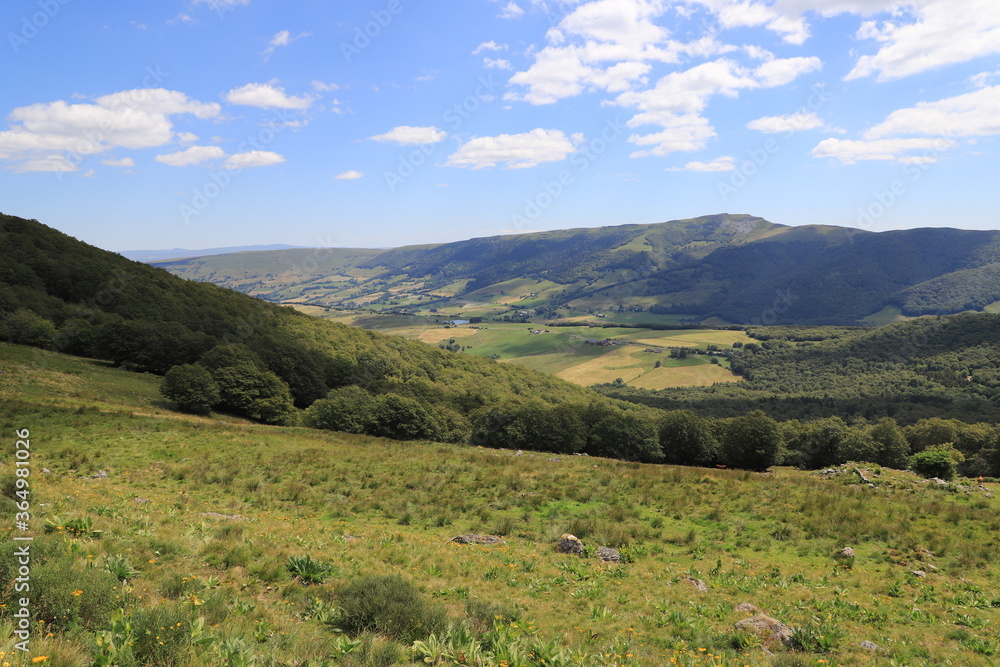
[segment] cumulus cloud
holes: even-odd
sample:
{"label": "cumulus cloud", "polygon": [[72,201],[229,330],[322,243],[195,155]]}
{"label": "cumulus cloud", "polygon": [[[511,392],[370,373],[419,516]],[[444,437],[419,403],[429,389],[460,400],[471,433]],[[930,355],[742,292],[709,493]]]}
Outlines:
{"label": "cumulus cloud", "polygon": [[307,109],[314,100],[306,96],[298,97],[286,95],[283,88],[269,83],[249,83],[241,87],[230,90],[226,95],[225,99],[231,104],[264,108],[274,108],[300,110]]}
{"label": "cumulus cloud", "polygon": [[10,129],[0,132],[0,160],[26,160],[17,171],[68,171],[50,159],[53,154],[66,153],[78,162],[85,156],[104,153],[119,147],[134,149],[160,146],[179,140],[183,134],[175,133],[172,116],[188,114],[204,119],[218,117],[220,105],[191,100],[184,93],[162,89],[135,89],[99,97],[92,103],[71,104],[62,100],[15,108],[9,115]]}
{"label": "cumulus cloud", "polygon": [[484,65],[488,68],[500,69],[504,70],[508,70],[512,69],[510,62],[504,59],[492,59],[487,57],[483,59],[484,61]]}
{"label": "cumulus cloud", "polygon": [[13,170],[17,173],[34,172],[73,172],[79,169],[78,165],[64,156],[60,155],[50,155],[42,157],[34,158],[23,161],[14,166]]}
{"label": "cumulus cloud", "polygon": [[498,52],[499,51],[505,51],[509,48],[507,44],[499,44],[492,40],[490,41],[481,43],[470,53],[473,55],[478,55],[484,51]]}
{"label": "cumulus cloud", "polygon": [[238,168],[252,167],[269,166],[285,162],[285,158],[277,153],[269,151],[261,151],[255,150],[249,152],[233,154],[224,163],[227,168],[240,169]]}
{"label": "cumulus cloud", "polygon": [[403,145],[423,144],[436,143],[444,139],[448,135],[445,131],[433,126],[420,127],[410,126],[399,126],[383,134],[370,137],[371,140],[381,142],[394,142]]}
{"label": "cumulus cloud", "polygon": [[696,161],[688,162],[685,166],[681,167],[668,168],[667,171],[682,171],[705,172],[718,172],[731,171],[735,169],[735,158],[730,156],[722,156],[708,162]]}
{"label": "cumulus cloud", "polygon": [[223,158],[226,154],[222,149],[216,146],[192,146],[184,150],[168,154],[158,155],[153,159],[158,162],[167,165],[176,167],[180,167],[196,165],[206,162]]}
{"label": "cumulus cloud", "polygon": [[525,13],[523,9],[512,0],[503,7],[499,16],[502,18],[511,19],[518,18]]}
{"label": "cumulus cloud", "polygon": [[821,128],[825,127],[823,121],[813,112],[801,111],[793,114],[782,116],[771,116],[759,118],[749,122],[746,127],[750,129],[766,133],[781,133],[794,132]]}
{"label": "cumulus cloud", "polygon": [[940,153],[954,147],[955,141],[942,138],[898,138],[871,140],[843,140],[831,138],[822,141],[813,149],[812,156],[820,158],[834,158],[845,164],[853,164],[859,161],[872,160],[912,162],[912,156],[905,155],[912,151],[923,151],[925,155],[919,156],[922,164],[935,161]]}
{"label": "cumulus cloud", "polygon": [[363,172],[356,170],[349,170],[338,174],[333,178],[336,180],[354,180],[362,178],[364,176]]}
{"label": "cumulus cloud", "polygon": [[560,161],[577,151],[576,145],[583,139],[579,134],[569,138],[561,131],[538,128],[529,132],[521,134],[503,134],[493,137],[480,137],[469,140],[450,156],[446,164],[450,166],[478,169],[497,166],[502,163],[506,169],[535,167],[542,163]]}

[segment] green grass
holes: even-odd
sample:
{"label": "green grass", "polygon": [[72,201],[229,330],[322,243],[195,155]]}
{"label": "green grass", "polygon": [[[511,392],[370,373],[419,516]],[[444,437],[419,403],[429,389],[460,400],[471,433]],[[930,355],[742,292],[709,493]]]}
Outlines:
{"label": "green grass", "polygon": [[[408,443],[295,428],[265,427],[218,415],[203,419],[167,412],[156,405],[157,378],[115,370],[84,360],[45,354],[37,367],[28,349],[0,344],[0,433],[12,446],[15,428],[32,430],[32,502],[40,604],[52,614],[50,627],[33,635],[31,653],[57,665],[86,665],[118,642],[123,648],[115,664],[298,665],[310,658],[343,665],[410,664],[429,654],[410,652],[410,640],[420,635],[421,651],[478,651],[499,665],[498,652],[581,657],[570,664],[603,665],[941,664],[988,665],[997,658],[999,500],[918,482],[909,472],[872,471],[877,489],[860,486],[851,472],[828,477],[785,469],[766,475],[738,471],[657,466],[583,457],[563,457],[430,443]],[[796,629],[798,652],[734,632],[740,602],[749,602]],[[617,565],[555,553],[554,542],[565,531],[581,537],[591,551],[603,544],[619,547],[629,562]],[[452,536],[500,529],[507,542],[491,547],[453,545]],[[399,577],[413,586],[402,599],[388,594],[376,577]],[[90,534],[43,533],[42,527],[55,516],[61,525],[90,525]],[[291,562],[326,576],[324,583],[301,581],[288,569]],[[11,651],[10,624],[0,617],[0,651]],[[834,557],[844,545],[858,553],[850,568]],[[863,640],[875,641],[885,652],[874,656],[857,646]],[[83,380],[75,393],[62,391],[66,375]],[[709,590],[700,594],[685,579],[702,579]],[[408,618],[398,633],[385,619]],[[0,566],[11,567],[7,550]]]}

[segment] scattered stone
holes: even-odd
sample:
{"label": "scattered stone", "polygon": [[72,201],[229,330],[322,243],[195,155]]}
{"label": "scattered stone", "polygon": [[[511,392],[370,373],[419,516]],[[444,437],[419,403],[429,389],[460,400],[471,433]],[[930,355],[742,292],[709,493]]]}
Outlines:
{"label": "scattered stone", "polygon": [[48,474],[52,472],[48,469],[44,467],[40,471],[44,474]]}
{"label": "scattered stone", "polygon": [[515,454],[515,456],[521,456],[523,455],[523,451],[522,450],[518,450]]}
{"label": "scattered stone", "polygon": [[102,479],[107,477],[108,476],[106,471],[105,470],[101,470],[94,474],[89,476],[90,479]]}
{"label": "scattered stone", "polygon": [[862,649],[875,652],[882,650],[879,646],[873,642],[868,640],[864,640],[858,644]]}
{"label": "scattered stone", "polygon": [[559,539],[556,546],[557,550],[563,553],[568,553],[578,555],[583,555],[584,551],[584,545],[582,541],[574,535],[568,534],[563,534]]}
{"label": "scattered stone", "polygon": [[468,544],[491,545],[504,543],[504,540],[498,536],[490,535],[467,534],[465,535],[459,535],[453,538],[449,541],[459,544]]}
{"label": "scattered stone", "polygon": [[911,570],[911,573],[915,576],[919,578],[927,577],[926,576],[926,572],[919,570]]}
{"label": "scattered stone", "polygon": [[761,637],[766,641],[776,640],[786,645],[790,643],[792,631],[789,627],[777,620],[763,614],[757,614],[749,618],[736,622],[735,627],[737,631],[751,632]]}
{"label": "scattered stone", "polygon": [[940,486],[947,486],[948,482],[945,480],[940,478],[934,477],[929,480],[929,481],[934,483]]}
{"label": "scattered stone", "polygon": [[707,592],[708,588],[704,581],[695,578],[685,577],[683,580],[691,584],[694,588],[700,592]]}
{"label": "scattered stone", "polygon": [[839,553],[839,557],[845,559],[851,559],[855,558],[855,553],[852,547],[844,547]]}
{"label": "scattered stone", "polygon": [[550,462],[559,462],[560,460],[560,458],[557,457],[546,459]]}
{"label": "scattered stone", "polygon": [[343,537],[343,538],[345,542],[350,542],[359,541],[363,538],[357,536],[346,534]]}
{"label": "scattered stone", "polygon": [[862,483],[871,484],[872,480],[864,473],[868,472],[857,468],[855,468],[855,471],[859,477]]}
{"label": "scattered stone", "polygon": [[620,552],[612,548],[606,546],[602,546],[597,549],[597,555],[602,561],[620,563],[622,559]]}
{"label": "scattered stone", "polygon": [[204,512],[199,514],[202,516],[229,520],[248,520],[248,518],[244,516],[240,515],[227,515],[215,512]]}
{"label": "scattered stone", "polygon": [[134,497],[133,501],[139,504],[145,504],[150,502],[150,500],[145,498],[138,497]]}
{"label": "scattered stone", "polygon": [[735,611],[748,613],[752,614],[756,614],[760,612],[760,609],[751,603],[747,602],[743,602],[735,606]]}
{"label": "scattered stone", "polygon": [[932,564],[929,563],[925,566],[929,569],[933,571],[938,571],[939,568],[936,566]]}

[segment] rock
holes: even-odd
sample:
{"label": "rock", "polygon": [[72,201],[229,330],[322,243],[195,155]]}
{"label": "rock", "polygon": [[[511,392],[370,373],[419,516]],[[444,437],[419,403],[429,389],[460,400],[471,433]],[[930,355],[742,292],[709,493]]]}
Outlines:
{"label": "rock", "polygon": [[363,538],[356,536],[347,534],[343,534],[343,540],[346,542],[350,542],[359,541]]}
{"label": "rock", "polygon": [[504,543],[503,539],[497,536],[489,535],[467,534],[465,535],[460,535],[453,538],[449,541],[459,544],[469,544],[490,545]]}
{"label": "rock", "polygon": [[845,547],[839,552],[838,557],[844,559],[855,559],[855,554],[853,548],[849,547]]}
{"label": "rock", "polygon": [[926,573],[924,571],[918,570],[911,570],[911,574],[912,574],[917,577],[920,578],[926,577]]}
{"label": "rock", "polygon": [[751,603],[747,602],[743,602],[735,606],[735,611],[748,613],[752,614],[756,614],[760,612],[760,609]]}
{"label": "rock", "polygon": [[107,477],[108,476],[105,470],[99,470],[96,474],[90,475],[89,478],[94,479],[102,479]]}
{"label": "rock", "polygon": [[620,563],[622,559],[620,552],[612,548],[604,546],[602,546],[597,549],[597,555],[602,561]]}
{"label": "rock", "polygon": [[560,460],[560,458],[557,457],[546,459],[550,462],[559,462]]}
{"label": "rock", "polygon": [[43,467],[40,471],[44,474],[48,474],[52,472],[47,468]]}
{"label": "rock", "polygon": [[138,497],[134,497],[133,500],[138,504],[145,504],[150,502],[150,500],[145,498]]}
{"label": "rock", "polygon": [[248,518],[244,516],[240,515],[227,515],[215,512],[204,512],[199,514],[202,516],[229,520],[247,520]]}
{"label": "rock", "polygon": [[750,632],[761,637],[766,641],[776,640],[783,644],[789,644],[792,636],[792,631],[789,627],[777,620],[763,614],[757,614],[749,618],[738,621],[735,625],[735,629],[738,631]]}
{"label": "rock", "polygon": [[882,649],[876,644],[868,640],[864,640],[858,644],[862,649],[875,652],[875,651],[879,651]]}
{"label": "rock", "polygon": [[871,483],[872,480],[864,473],[869,472],[856,468],[855,467],[855,471],[859,477],[862,483]]}
{"label": "rock", "polygon": [[683,580],[691,584],[694,588],[700,592],[707,592],[708,588],[704,581],[695,578],[685,577]]}
{"label": "rock", "polygon": [[940,486],[947,486],[948,482],[946,480],[939,478],[935,477],[928,480]]}
{"label": "rock", "polygon": [[578,555],[583,555],[584,551],[584,544],[580,539],[570,534],[563,534],[559,539],[556,546],[557,550],[563,553],[568,553]]}

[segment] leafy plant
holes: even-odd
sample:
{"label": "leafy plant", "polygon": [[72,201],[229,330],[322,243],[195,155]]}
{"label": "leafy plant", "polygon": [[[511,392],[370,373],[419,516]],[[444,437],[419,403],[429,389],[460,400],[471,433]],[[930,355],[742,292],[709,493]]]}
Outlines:
{"label": "leafy plant", "polygon": [[314,584],[323,584],[331,575],[333,567],[329,564],[314,560],[310,555],[303,556],[289,556],[286,568],[293,576],[299,579],[302,583],[307,585]]}

